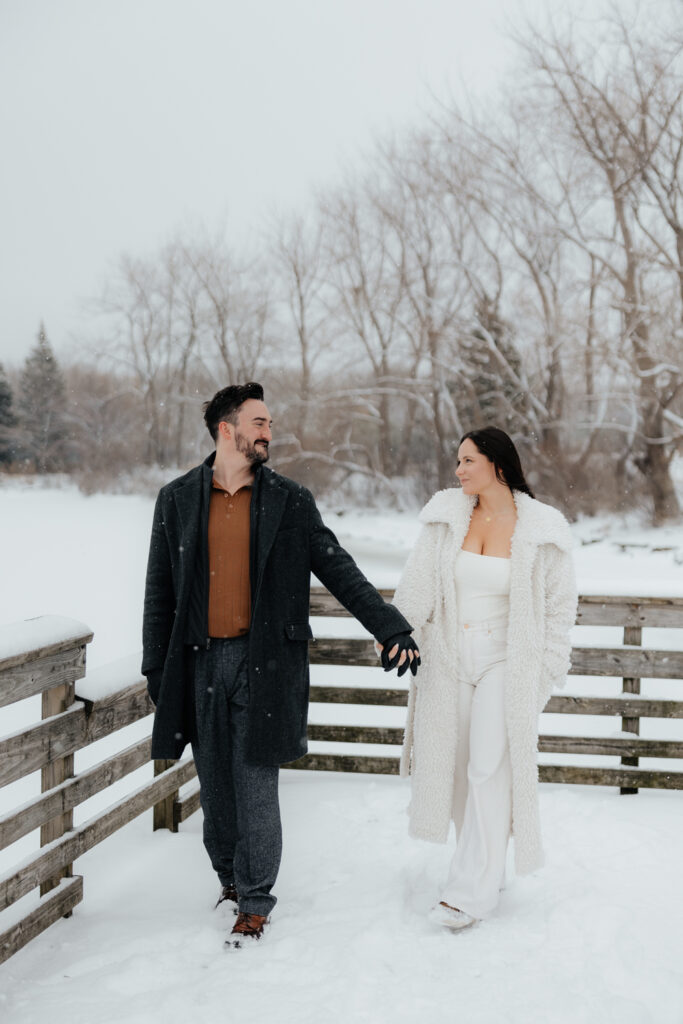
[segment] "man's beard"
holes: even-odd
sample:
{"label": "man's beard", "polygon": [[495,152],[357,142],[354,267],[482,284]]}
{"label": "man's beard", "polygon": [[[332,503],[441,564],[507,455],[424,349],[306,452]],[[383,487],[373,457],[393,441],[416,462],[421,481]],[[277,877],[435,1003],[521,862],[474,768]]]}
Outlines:
{"label": "man's beard", "polygon": [[269,457],[268,443],[263,441],[252,444],[239,432],[235,430],[235,443],[237,451],[244,455],[249,462],[253,465],[261,464],[267,462]]}

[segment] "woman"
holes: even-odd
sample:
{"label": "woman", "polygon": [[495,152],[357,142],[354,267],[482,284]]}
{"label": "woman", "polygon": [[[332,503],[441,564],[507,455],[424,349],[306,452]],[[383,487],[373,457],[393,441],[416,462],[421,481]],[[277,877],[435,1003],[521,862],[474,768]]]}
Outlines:
{"label": "woman", "polygon": [[395,604],[414,626],[422,662],[418,679],[411,681],[401,774],[413,776],[409,831],[411,836],[444,843],[453,819],[458,841],[441,901],[431,910],[430,919],[451,928],[462,928],[488,916],[495,908],[503,881],[508,837],[514,835],[516,872],[526,874],[542,864],[537,785],[538,717],[554,686],[563,686],[570,662],[569,631],[575,620],[577,602],[569,525],[559,511],[536,500],[526,482],[515,445],[504,431],[493,427],[468,432],[460,442],[456,474],[462,487],[436,492],[420,514],[423,530],[405,568],[395,596]]}

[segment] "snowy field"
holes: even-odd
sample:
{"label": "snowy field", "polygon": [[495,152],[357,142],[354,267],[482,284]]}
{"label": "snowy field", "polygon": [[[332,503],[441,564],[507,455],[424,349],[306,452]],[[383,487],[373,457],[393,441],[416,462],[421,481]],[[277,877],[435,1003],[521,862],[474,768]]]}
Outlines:
{"label": "snowy field", "polygon": [[[680,926],[683,915],[680,852],[683,847],[683,793],[642,791],[637,797],[619,797],[616,791],[589,787],[540,787],[547,867],[526,879],[510,877],[495,917],[462,934],[443,934],[424,918],[446,874],[451,848],[413,842],[406,837],[407,783],[394,778],[283,771],[281,790],[285,844],[276,908],[268,938],[255,949],[224,954],[221,943],[232,922],[212,909],[217,888],[201,843],[201,814],[194,815],[177,834],[153,833],[148,812],[76,862],[75,871],[84,876],[84,899],[70,920],[60,921],[0,968],[0,1021],[9,1024],[113,1024],[266,1021],[278,1024],[421,1021],[496,1024],[504,1022],[683,1024],[683,971]],[[96,633],[87,655],[92,677],[119,658],[122,683],[137,671],[144,573],[153,502],[143,498],[107,495],[83,496],[77,490],[3,481],[0,487],[0,625],[45,613],[69,616],[87,623]],[[679,527],[657,530],[601,518],[576,524],[578,582],[582,592],[683,595],[683,534]],[[414,515],[329,511],[325,517],[376,585],[392,586],[418,530]],[[77,754],[79,771],[146,733],[150,722],[142,722]],[[76,810],[79,823],[151,776],[147,766]],[[40,716],[34,699],[0,710],[0,736],[16,730]],[[314,668],[313,680],[382,684],[376,669]],[[36,776],[0,790],[0,814],[30,798],[40,783]],[[312,707],[311,721],[361,721],[359,708]],[[683,649],[683,630],[644,630],[647,645]],[[683,683],[643,681],[644,695],[683,699]],[[2,874],[36,846],[31,835],[0,854]],[[620,683],[571,679],[566,692],[617,693]],[[583,643],[620,643],[620,630],[581,629],[574,640]],[[682,722],[647,721],[642,735],[680,738]],[[403,709],[366,709],[363,722],[402,725]],[[574,716],[542,716],[542,732],[578,732]],[[614,735],[619,721],[581,717],[582,732]],[[361,630],[347,621],[314,623],[318,635]],[[27,897],[13,910],[24,913],[34,897]]]}

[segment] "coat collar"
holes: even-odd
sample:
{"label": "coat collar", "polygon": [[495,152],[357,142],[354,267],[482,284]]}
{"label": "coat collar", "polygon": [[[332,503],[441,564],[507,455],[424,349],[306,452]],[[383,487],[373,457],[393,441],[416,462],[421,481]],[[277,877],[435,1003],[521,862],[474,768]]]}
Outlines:
{"label": "coat collar", "polygon": [[[207,485],[213,479],[213,471],[216,455],[215,451],[209,454],[203,462],[193,468],[182,477],[170,483],[177,496],[187,489],[187,495],[180,499],[192,502],[196,500],[195,490],[198,486]],[[268,467],[259,464],[255,467],[253,485],[255,494],[261,481],[272,487],[282,488],[281,479],[277,473]]]}
{"label": "coat collar", "polygon": [[[513,539],[517,542],[523,541],[536,546],[552,544],[564,551],[570,551],[572,547],[571,528],[560,511],[539,501],[520,491],[513,491],[518,517]],[[464,494],[461,488],[450,488],[436,492],[418,516],[422,523],[442,523],[459,530],[466,529],[476,502],[476,497]]]}

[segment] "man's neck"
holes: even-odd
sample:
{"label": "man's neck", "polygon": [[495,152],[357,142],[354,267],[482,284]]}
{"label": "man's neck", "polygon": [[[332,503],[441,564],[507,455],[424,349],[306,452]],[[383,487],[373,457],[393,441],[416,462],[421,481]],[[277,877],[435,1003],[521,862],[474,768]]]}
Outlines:
{"label": "man's neck", "polygon": [[240,455],[235,458],[226,457],[220,458],[217,453],[213,469],[215,483],[216,482],[232,495],[242,487],[252,485],[254,478],[254,466]]}

